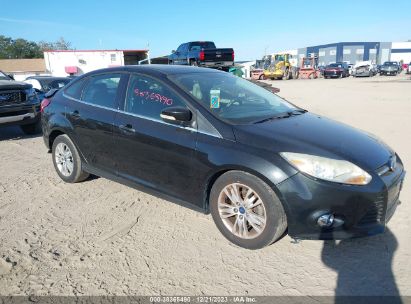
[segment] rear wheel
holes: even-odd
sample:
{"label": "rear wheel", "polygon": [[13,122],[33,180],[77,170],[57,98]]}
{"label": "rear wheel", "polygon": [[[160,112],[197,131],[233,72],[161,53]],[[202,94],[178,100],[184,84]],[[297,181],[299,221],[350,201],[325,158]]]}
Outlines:
{"label": "rear wheel", "polygon": [[58,174],[62,180],[69,183],[73,183],[80,182],[88,178],[89,174],[82,169],[82,162],[78,152],[76,148],[70,138],[66,135],[60,135],[54,140],[52,148],[52,153],[53,163],[56,170]]}
{"label": "rear wheel", "polygon": [[286,232],[287,222],[285,213],[280,201],[273,190],[262,180],[248,173],[241,171],[229,171],[218,178],[212,188],[210,195],[210,210],[217,227],[226,238],[238,246],[250,249],[258,249],[266,246],[278,240]]}
{"label": "rear wheel", "polygon": [[28,135],[33,135],[41,133],[42,129],[41,128],[41,121],[39,120],[35,123],[31,124],[21,125],[20,127],[23,132]]}
{"label": "rear wheel", "polygon": [[196,60],[190,60],[190,66],[198,66],[198,64]]}

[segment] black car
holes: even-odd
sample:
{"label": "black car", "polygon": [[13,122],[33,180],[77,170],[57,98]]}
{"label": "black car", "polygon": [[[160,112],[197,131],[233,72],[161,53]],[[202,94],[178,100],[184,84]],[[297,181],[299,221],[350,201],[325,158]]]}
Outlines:
{"label": "black car", "polygon": [[0,71],[0,127],[10,125],[19,125],[24,133],[32,135],[41,132],[40,111],[40,101],[35,91],[30,84],[22,82],[15,81],[8,75]]}
{"label": "black car", "polygon": [[396,76],[398,74],[399,70],[399,66],[397,62],[389,61],[388,61],[381,65],[379,73],[381,74],[379,75],[392,75]]}
{"label": "black car", "polygon": [[333,63],[326,66],[323,72],[324,79],[325,78],[338,78],[349,77],[350,75],[348,64],[343,62],[336,62],[338,63]]}
{"label": "black car", "polygon": [[63,87],[71,81],[71,78],[66,77],[44,76],[30,76],[23,81],[30,84],[31,84],[36,91],[37,94],[40,100],[42,100],[47,92],[53,89],[59,89]]}
{"label": "black car", "polygon": [[233,243],[251,249],[261,248],[279,239],[287,231],[293,238],[326,239],[338,239],[372,235],[383,232],[387,221],[391,218],[397,206],[405,172],[399,156],[384,143],[368,134],[321,116],[309,112],[291,104],[267,90],[248,81],[218,70],[166,65],[146,65],[121,67],[99,70],[81,76],[42,102],[43,112],[42,124],[45,144],[52,153],[52,159],[58,175],[65,181],[71,183],[83,181],[90,174],[101,176],[148,191],[206,213],[210,212],[219,230]]}

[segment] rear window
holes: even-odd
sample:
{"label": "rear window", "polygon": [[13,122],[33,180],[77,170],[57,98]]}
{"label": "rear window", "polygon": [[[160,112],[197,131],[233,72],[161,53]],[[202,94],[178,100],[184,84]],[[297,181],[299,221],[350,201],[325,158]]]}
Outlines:
{"label": "rear window", "polygon": [[82,89],[84,85],[87,80],[87,78],[84,78],[80,80],[75,82],[68,87],[67,88],[64,92],[67,96],[77,99],[80,99],[81,95]]}
{"label": "rear window", "polygon": [[121,74],[104,74],[101,75],[90,77],[90,79],[83,91],[81,100],[85,101],[85,102],[109,108],[114,108],[117,94],[117,91],[121,77]]}

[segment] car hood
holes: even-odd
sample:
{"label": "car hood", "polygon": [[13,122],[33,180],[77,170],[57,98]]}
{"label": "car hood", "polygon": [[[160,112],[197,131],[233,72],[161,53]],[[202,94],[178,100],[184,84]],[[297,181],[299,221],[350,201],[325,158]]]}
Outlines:
{"label": "car hood", "polygon": [[234,127],[234,133],[238,142],[260,148],[263,147],[276,153],[283,152],[291,152],[308,154],[350,161],[364,169],[373,171],[378,168],[387,163],[390,157],[394,153],[388,146],[378,139],[369,134],[349,126],[324,117],[309,113],[293,116],[288,118],[276,119],[261,123],[249,125],[238,125]]}
{"label": "car hood", "polygon": [[32,85],[24,82],[22,82],[11,80],[0,80],[0,90],[21,90],[28,89],[32,87]]}

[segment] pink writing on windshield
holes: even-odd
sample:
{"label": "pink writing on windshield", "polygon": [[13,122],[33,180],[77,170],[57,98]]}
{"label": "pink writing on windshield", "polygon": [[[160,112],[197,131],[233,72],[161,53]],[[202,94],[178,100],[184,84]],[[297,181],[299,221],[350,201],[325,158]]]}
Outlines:
{"label": "pink writing on windshield", "polygon": [[173,99],[167,97],[160,94],[148,91],[140,91],[140,90],[136,88],[134,91],[134,93],[138,96],[144,97],[146,100],[150,100],[154,102],[154,101],[159,102],[165,105],[171,106],[173,103]]}

